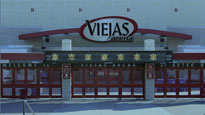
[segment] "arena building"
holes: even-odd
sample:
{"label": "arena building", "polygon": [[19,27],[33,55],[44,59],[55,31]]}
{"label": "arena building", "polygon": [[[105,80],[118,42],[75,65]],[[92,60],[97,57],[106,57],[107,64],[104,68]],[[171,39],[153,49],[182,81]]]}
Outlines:
{"label": "arena building", "polygon": [[152,100],[155,98],[164,98],[168,97],[177,98],[183,98],[187,97],[198,98],[205,98],[205,66],[204,62],[205,58],[205,25],[204,21],[205,1],[203,0],[136,0],[1,0],[0,50],[1,74],[1,98],[60,98],[64,99],[79,98],[143,98],[147,100]]}

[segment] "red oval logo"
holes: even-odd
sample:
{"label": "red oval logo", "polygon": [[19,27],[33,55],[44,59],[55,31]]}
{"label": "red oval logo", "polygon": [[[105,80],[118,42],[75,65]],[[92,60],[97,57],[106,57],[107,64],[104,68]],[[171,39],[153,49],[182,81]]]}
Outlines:
{"label": "red oval logo", "polygon": [[86,20],[84,24],[80,27],[80,32],[79,32],[82,38],[93,41],[100,41],[104,42],[109,41],[132,41],[133,39],[132,35],[137,31],[138,27],[137,23],[133,20],[129,18],[120,16],[109,16],[105,17],[102,17],[91,20]]}

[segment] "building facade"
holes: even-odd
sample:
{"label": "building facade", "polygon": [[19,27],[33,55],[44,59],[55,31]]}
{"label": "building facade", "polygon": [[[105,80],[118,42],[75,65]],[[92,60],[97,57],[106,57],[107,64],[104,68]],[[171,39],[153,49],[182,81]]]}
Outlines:
{"label": "building facade", "polygon": [[[152,99],[156,97],[196,97],[200,98],[205,97],[205,70],[204,66],[205,54],[204,46],[205,42],[204,38],[205,34],[205,16],[203,12],[205,9],[205,1],[201,0],[196,1],[188,0],[139,0],[135,1],[131,0],[43,0],[1,0],[1,27],[0,36],[1,70],[1,97],[8,98],[18,98],[24,96],[31,98],[41,98],[45,97],[69,99],[74,98],[108,98],[112,97],[117,98],[139,98]],[[137,24],[137,31],[132,35],[133,41],[108,42],[92,41],[83,38],[80,34],[82,25],[86,24],[86,20],[91,20],[106,16],[115,17],[125,17],[135,21]],[[153,77],[149,78],[149,72]],[[148,45],[145,44],[148,40]]]}

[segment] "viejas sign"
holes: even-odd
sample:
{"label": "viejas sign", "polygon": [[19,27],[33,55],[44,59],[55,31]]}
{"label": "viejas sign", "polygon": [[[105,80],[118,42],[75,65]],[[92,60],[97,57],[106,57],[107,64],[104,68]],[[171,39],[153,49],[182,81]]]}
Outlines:
{"label": "viejas sign", "polygon": [[105,17],[98,18],[91,20],[87,20],[86,19],[85,24],[82,25],[80,29],[80,34],[82,38],[93,41],[100,41],[104,42],[109,41],[132,41],[133,39],[132,35],[137,31],[138,27],[137,23],[133,20],[129,18],[118,16],[109,16]]}

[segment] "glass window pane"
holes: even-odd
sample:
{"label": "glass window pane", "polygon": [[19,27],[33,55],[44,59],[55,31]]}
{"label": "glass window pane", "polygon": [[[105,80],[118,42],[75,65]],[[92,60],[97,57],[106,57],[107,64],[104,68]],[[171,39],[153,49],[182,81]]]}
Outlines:
{"label": "glass window pane", "polygon": [[92,70],[85,70],[85,83],[88,84],[93,84],[94,82],[94,71]]}
{"label": "glass window pane", "polygon": [[191,88],[191,95],[200,95],[200,88]]}
{"label": "glass window pane", "polygon": [[205,88],[203,88],[202,91],[203,94],[201,95],[205,96]]}
{"label": "glass window pane", "polygon": [[61,96],[61,88],[52,88],[52,96]]}
{"label": "glass window pane", "polygon": [[122,95],[131,95],[131,88],[122,88]]}
{"label": "glass window pane", "polygon": [[49,96],[49,88],[40,88],[40,95],[43,96]]}
{"label": "glass window pane", "polygon": [[203,83],[205,83],[205,69],[203,69]]}
{"label": "glass window pane", "polygon": [[73,88],[74,92],[73,90],[74,95],[82,95],[82,88]]}
{"label": "glass window pane", "polygon": [[160,70],[156,70],[155,73],[155,77],[156,79],[155,80],[156,84],[163,84],[164,82],[164,72],[161,68]]}
{"label": "glass window pane", "polygon": [[167,88],[167,95],[176,95],[176,88]]}
{"label": "glass window pane", "polygon": [[134,95],[141,95],[139,96],[143,95],[143,88],[134,88]]}
{"label": "glass window pane", "polygon": [[55,70],[52,70],[52,84],[61,84],[61,70],[57,69],[53,69]]}
{"label": "glass window pane", "polygon": [[157,96],[164,95],[164,88],[155,88],[155,95]]}
{"label": "glass window pane", "polygon": [[[24,88],[15,88],[15,96],[21,96],[21,91],[26,89]],[[25,93],[25,95],[26,95],[26,94]]]}
{"label": "glass window pane", "polygon": [[15,72],[15,80],[16,84],[24,84],[25,78],[25,70],[23,69],[16,69]]}
{"label": "glass window pane", "polygon": [[167,69],[167,83],[170,84],[175,84],[176,82],[176,70],[174,69],[175,70]]}
{"label": "glass window pane", "polygon": [[179,95],[188,95],[188,88],[183,88],[183,87],[179,89]]}
{"label": "glass window pane", "polygon": [[28,69],[27,72],[27,83],[30,84],[36,84],[37,82],[37,76],[36,69]]}
{"label": "glass window pane", "polygon": [[107,95],[107,88],[98,88],[98,95]]}
{"label": "glass window pane", "polygon": [[109,91],[109,95],[119,95],[119,93],[118,88],[110,88]]}
{"label": "glass window pane", "polygon": [[49,75],[48,77],[49,73],[48,70],[40,70],[40,84],[48,84],[49,82]]}
{"label": "glass window pane", "polygon": [[141,70],[134,70],[133,75],[134,79],[134,83],[137,84],[142,84],[143,82],[143,71]]}
{"label": "glass window pane", "polygon": [[85,95],[94,95],[94,88],[85,88]]}
{"label": "glass window pane", "polygon": [[119,81],[119,72],[114,70],[109,70],[108,79],[109,77],[109,83],[112,84],[117,84]]}
{"label": "glass window pane", "polygon": [[130,84],[131,82],[130,70],[123,70],[122,73],[122,83],[125,84]]}
{"label": "glass window pane", "polygon": [[199,70],[191,69],[191,84],[200,84],[200,70],[198,69]]}
{"label": "glass window pane", "polygon": [[179,70],[179,82],[180,84],[184,84],[188,83],[188,69],[183,69],[185,70]]}
{"label": "glass window pane", "polygon": [[37,96],[37,88],[27,88],[27,96]]}
{"label": "glass window pane", "polygon": [[102,70],[98,70],[100,71],[97,71],[97,77],[98,81],[96,81],[100,84],[106,84],[107,83],[105,73],[106,72]]}
{"label": "glass window pane", "polygon": [[74,70],[73,73],[73,78],[74,84],[82,84],[82,81],[83,73],[81,69],[77,69],[79,70]]}
{"label": "glass window pane", "polygon": [[3,88],[3,96],[12,96],[12,88]]}
{"label": "glass window pane", "polygon": [[12,84],[13,81],[12,76],[12,70],[10,69],[3,69],[3,83],[6,84]]}

